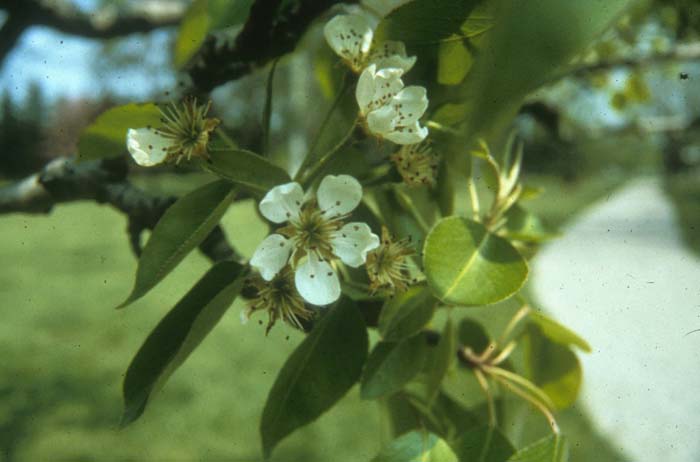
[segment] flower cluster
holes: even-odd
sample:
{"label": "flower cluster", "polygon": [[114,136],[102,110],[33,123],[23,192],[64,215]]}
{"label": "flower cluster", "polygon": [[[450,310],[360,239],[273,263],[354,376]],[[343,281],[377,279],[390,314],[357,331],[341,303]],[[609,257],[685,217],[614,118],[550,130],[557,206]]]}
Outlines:
{"label": "flower cluster", "polygon": [[379,237],[372,232],[367,224],[359,222],[343,222],[362,200],[362,187],[356,179],[347,175],[328,175],[322,180],[314,197],[305,199],[304,191],[298,183],[292,182],[275,187],[266,194],[259,206],[260,213],[270,221],[284,226],[265,238],[255,251],[249,264],[258,270],[265,281],[271,281],[289,265],[293,268],[295,285],[298,292],[305,301],[314,305],[327,305],[337,300],[341,294],[340,283],[333,264],[338,260],[353,268],[361,267],[366,261],[368,252],[378,247],[380,243]]}
{"label": "flower cluster", "polygon": [[419,120],[427,109],[428,101],[425,88],[418,86],[405,87],[401,78],[415,63],[415,57],[407,57],[404,44],[396,41],[388,41],[378,45],[372,43],[373,31],[365,17],[354,14],[336,16],[326,24],[324,31],[327,42],[353,71],[360,74],[356,90],[356,97],[366,130],[373,135],[403,145],[418,143],[425,139],[428,133],[428,129],[420,125]]}
{"label": "flower cluster", "polygon": [[150,126],[133,129],[129,129],[127,133],[127,148],[136,163],[142,166],[149,167],[169,161],[179,162],[183,158],[190,160],[193,156],[208,158],[208,144],[212,133],[220,123],[218,119],[206,117],[212,102],[205,105],[198,105],[195,98],[186,98],[179,107],[174,104],[161,109],[161,125],[156,128]]}

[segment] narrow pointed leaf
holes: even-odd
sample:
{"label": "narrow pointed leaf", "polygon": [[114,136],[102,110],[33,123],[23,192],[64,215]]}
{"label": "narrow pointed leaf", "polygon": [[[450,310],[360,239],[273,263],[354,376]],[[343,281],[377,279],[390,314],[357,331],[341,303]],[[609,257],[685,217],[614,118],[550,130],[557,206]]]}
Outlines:
{"label": "narrow pointed leaf", "polygon": [[566,439],[560,435],[550,435],[522,449],[506,461],[509,462],[565,462],[569,461],[568,446]]}
{"label": "narrow pointed leaf", "polygon": [[378,330],[385,341],[398,341],[417,334],[431,319],[435,310],[436,301],[432,296],[430,290],[423,286],[415,286],[403,293],[397,295],[386,302],[383,307],[378,322]]}
{"label": "narrow pointed leaf", "polygon": [[457,342],[456,330],[451,320],[448,320],[443,329],[436,347],[431,350],[427,359],[425,367],[425,398],[429,404],[433,402],[439,393],[442,382],[444,378],[456,360]]}
{"label": "narrow pointed leaf", "polygon": [[368,342],[366,327],[359,311],[353,302],[343,299],[340,303],[330,310],[316,325],[312,331],[290,356],[280,371],[270,392],[263,412],[260,428],[264,456],[268,458],[274,447],[284,438],[297,429],[313,421],[334,405],[359,379],[367,356]]}
{"label": "narrow pointed leaf", "polygon": [[446,442],[434,434],[426,432],[413,431],[403,435],[396,439],[383,449],[371,462],[458,462],[458,458]]}
{"label": "narrow pointed leaf", "polygon": [[481,224],[461,217],[450,217],[441,220],[433,227],[425,241],[423,262],[428,283],[436,297],[447,303],[458,305],[483,305],[495,303],[511,296],[521,288],[527,278],[528,270],[527,263],[514,247],[506,240],[491,233]]}
{"label": "narrow pointed leaf", "polygon": [[210,156],[211,162],[207,164],[206,168],[222,178],[240,186],[254,194],[263,195],[275,186],[286,183],[291,181],[289,175],[281,168],[275,165],[268,160],[250,151],[240,149],[232,150],[211,151]]}
{"label": "narrow pointed leaf", "polygon": [[118,308],[124,307],[141,297],[156,285],[183,260],[188,253],[200,244],[218,223],[235,196],[235,190],[229,182],[218,181],[206,185],[182,197],[167,210],[154,229],[139,259],[134,286],[130,295]]}
{"label": "narrow pointed leaf", "polygon": [[381,342],[376,345],[369,357],[362,376],[360,392],[363,399],[375,399],[398,391],[421,371],[426,357],[428,346],[424,335],[420,334],[397,343]]}
{"label": "narrow pointed leaf", "polygon": [[124,407],[121,425],[125,426],[140,417],[154,392],[160,388],[170,376],[187,358],[218,322],[239,293],[241,287],[243,270],[242,266],[234,262],[222,262],[212,267],[158,324],[145,341],[130,364],[125,376],[123,385]]}

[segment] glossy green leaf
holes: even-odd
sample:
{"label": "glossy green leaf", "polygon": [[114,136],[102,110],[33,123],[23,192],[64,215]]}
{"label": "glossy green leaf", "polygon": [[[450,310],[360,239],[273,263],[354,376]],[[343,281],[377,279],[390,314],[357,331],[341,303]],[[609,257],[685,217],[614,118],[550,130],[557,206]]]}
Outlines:
{"label": "glossy green leaf", "polygon": [[542,329],[531,324],[527,331],[525,347],[525,365],[529,376],[532,380],[551,400],[557,409],[563,409],[573,405],[578,395],[582,381],[582,369],[578,358],[567,346],[554,342],[543,333]]}
{"label": "glossy green leaf", "polygon": [[360,394],[363,399],[375,399],[398,391],[422,370],[427,353],[428,346],[424,335],[420,334],[395,343],[385,342],[378,343],[372,351],[363,372],[360,387]]}
{"label": "glossy green leaf", "polygon": [[218,322],[239,293],[242,283],[243,267],[235,262],[222,262],[212,267],[158,324],[150,334],[133,359],[126,373],[123,384],[124,408],[121,425],[127,425],[137,419],[144,411],[154,392],[161,388],[174,371],[182,364]]}
{"label": "glossy green leaf", "polygon": [[500,9],[494,12],[497,20],[480,47],[481,52],[464,84],[462,97],[470,101],[465,129],[468,134],[496,135],[505,128],[520,107],[525,96],[548,80],[577,53],[581,52],[617,18],[632,1],[628,0],[579,1],[542,0],[535,2],[500,2]]}
{"label": "glossy green leaf", "polygon": [[517,453],[507,460],[507,462],[567,462],[569,458],[568,444],[564,436],[558,435],[550,435],[518,451]]}
{"label": "glossy green leaf", "polygon": [[103,113],[81,133],[78,143],[78,160],[81,161],[122,156],[127,152],[126,143],[128,128],[140,128],[150,126],[159,126],[161,114],[157,106],[152,103],[131,103],[109,109]]}
{"label": "glossy green leaf", "polygon": [[458,458],[446,442],[434,434],[426,432],[414,431],[403,435],[396,439],[383,449],[371,462],[458,462]]}
{"label": "glossy green leaf", "polygon": [[134,286],[130,295],[118,308],[124,307],[141,297],[156,285],[183,260],[186,255],[200,244],[218,223],[235,196],[235,190],[227,181],[216,181],[199,188],[184,196],[167,209],[154,229],[139,259]]}
{"label": "glossy green leaf", "polygon": [[272,163],[267,159],[247,150],[222,150],[210,152],[210,163],[206,163],[206,168],[222,178],[240,186],[255,194],[264,194],[274,187],[291,181],[289,176],[283,169]]}
{"label": "glossy green leaf", "polygon": [[430,349],[425,368],[425,374],[426,396],[428,403],[432,403],[439,393],[442,382],[444,378],[456,360],[457,342],[456,330],[452,321],[448,319],[441,333],[438,343],[434,348]]}
{"label": "glossy green leaf", "polygon": [[473,63],[472,55],[461,39],[460,35],[452,35],[449,40],[442,42],[439,47],[438,58],[437,81],[443,85],[456,85],[462,82],[466,76]]}
{"label": "glossy green leaf", "polygon": [[528,320],[539,327],[544,335],[554,342],[564,345],[572,345],[576,346],[585,352],[592,352],[591,348],[587,341],[568,328],[547,316],[543,313],[538,311],[534,311],[529,314]]}
{"label": "glossy green leaf", "polygon": [[507,298],[519,290],[527,279],[528,267],[524,259],[509,242],[487,231],[485,227],[479,223],[460,217],[451,217],[440,220],[430,232],[425,242],[423,260],[427,280],[435,296],[447,303],[458,305],[482,305],[491,304]]}
{"label": "glossy green leaf", "polygon": [[417,44],[436,44],[443,41],[451,35],[460,32],[462,26],[478,2],[474,0],[415,0],[399,7],[387,15],[378,26],[376,36],[380,39],[401,40],[409,46]]}
{"label": "glossy green leaf", "polygon": [[378,323],[378,329],[384,340],[391,342],[401,340],[416,334],[432,319],[436,303],[431,293],[425,286],[415,286],[402,293],[386,301],[381,312]]}
{"label": "glossy green leaf", "polygon": [[260,427],[264,456],[268,457],[276,445],[284,438],[297,429],[311,422],[333,406],[359,379],[367,356],[368,340],[365,324],[359,311],[355,304],[344,298],[339,304],[329,310],[317,324],[311,332],[289,357],[280,371],[268,396],[262,416]]}
{"label": "glossy green leaf", "polygon": [[452,446],[459,457],[459,461],[480,462],[502,462],[506,460],[517,451],[502,432],[497,429],[487,426],[483,426],[471,430],[460,436]]}
{"label": "glossy green leaf", "polygon": [[175,67],[180,68],[184,67],[201,47],[208,33],[225,28],[242,24],[246,19],[253,0],[195,0],[190,6],[181,23],[174,49],[174,61]]}

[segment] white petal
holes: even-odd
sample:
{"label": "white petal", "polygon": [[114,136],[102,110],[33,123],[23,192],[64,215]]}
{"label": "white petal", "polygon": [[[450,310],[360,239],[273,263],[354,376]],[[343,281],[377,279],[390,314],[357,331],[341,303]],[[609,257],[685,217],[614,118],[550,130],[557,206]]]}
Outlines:
{"label": "white petal", "polygon": [[366,19],[362,16],[353,14],[347,15],[339,15],[330,20],[324,27],[324,35],[330,47],[340,56],[351,62],[353,66],[359,66],[365,59],[369,51],[371,44],[373,35],[373,31]]}
{"label": "white petal", "polygon": [[398,68],[402,69],[404,73],[410,70],[416,62],[416,56],[407,57],[404,43],[399,41],[386,41],[372,51],[368,60],[371,63],[376,64],[377,68]]}
{"label": "white petal", "polygon": [[371,132],[383,137],[388,133],[394,130],[396,125],[396,121],[398,118],[398,113],[392,106],[386,105],[388,106],[383,106],[369,113],[367,117],[367,125]]}
{"label": "white petal", "polygon": [[396,109],[399,115],[398,125],[406,126],[411,125],[423,115],[428,106],[428,101],[425,88],[420,86],[409,86],[400,91],[392,100],[392,104]]}
{"label": "white petal", "polygon": [[304,193],[302,188],[297,182],[290,182],[273,188],[266,194],[260,203],[259,208],[262,215],[269,220],[275,223],[282,223],[298,216],[304,197]]}
{"label": "white petal", "polygon": [[360,184],[354,177],[347,175],[327,175],[320,183],[317,193],[317,200],[320,209],[325,212],[325,216],[330,218],[348,214],[358,206],[362,198],[362,188]]}
{"label": "white petal", "polygon": [[349,266],[356,268],[360,266],[366,262],[367,253],[380,245],[380,239],[376,234],[372,233],[370,228],[367,224],[359,222],[353,222],[345,225],[334,235],[331,241],[334,254]]}
{"label": "white petal", "polygon": [[339,280],[332,268],[327,262],[319,260],[317,256],[311,254],[308,259],[297,268],[295,272],[295,285],[300,295],[309,303],[316,305],[327,305],[337,300],[340,296],[341,291]]}
{"label": "white petal", "polygon": [[356,98],[362,115],[366,115],[372,110],[389,103],[394,95],[395,95],[402,89],[404,84],[400,77],[403,73],[403,70],[399,68],[392,68],[377,70],[376,66],[372,64],[363,71],[359,78],[356,90]]}
{"label": "white petal", "polygon": [[148,128],[140,128],[138,129],[129,129],[127,133],[127,148],[133,158],[138,165],[145,166],[153,166],[161,163],[166,159],[167,153],[167,149],[170,144],[168,140],[157,133],[154,129]]}
{"label": "white petal", "polygon": [[385,138],[397,144],[405,145],[418,143],[424,140],[428,134],[428,128],[420,126],[418,122],[416,122],[412,125],[407,127],[398,127],[393,131],[384,135]]}
{"label": "white petal", "polygon": [[271,234],[262,241],[256,249],[250,261],[251,266],[258,270],[265,281],[271,281],[277,274],[287,263],[291,254],[293,246],[293,242],[278,234]]}

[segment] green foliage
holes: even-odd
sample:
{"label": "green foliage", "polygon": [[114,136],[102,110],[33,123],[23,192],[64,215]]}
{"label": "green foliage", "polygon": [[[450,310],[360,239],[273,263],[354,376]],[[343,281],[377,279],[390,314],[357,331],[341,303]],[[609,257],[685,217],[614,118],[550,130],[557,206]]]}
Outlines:
{"label": "green foliage", "polygon": [[460,436],[453,445],[460,461],[481,462],[501,462],[506,460],[515,453],[515,449],[502,432],[495,428],[486,426],[473,429]]}
{"label": "green foliage", "polygon": [[416,286],[386,301],[381,311],[378,323],[378,330],[384,340],[388,342],[400,341],[416,334],[432,319],[436,303],[429,290],[423,286]]}
{"label": "green foliage", "polygon": [[152,103],[130,103],[125,105],[114,107],[104,112],[89,126],[83,131],[78,142],[78,159],[82,161],[121,156],[126,152],[125,146],[127,130],[151,126],[156,127],[160,125],[161,114],[157,106]]}
{"label": "green foliage", "polygon": [[424,377],[423,381],[424,385],[424,398],[428,404],[432,404],[439,394],[441,385],[446,375],[455,363],[455,352],[457,349],[457,339],[456,330],[451,320],[449,318],[442,331],[437,345],[429,350],[423,371]]}
{"label": "green foliage", "polygon": [[568,445],[565,438],[559,435],[550,435],[522,449],[510,458],[507,462],[566,462],[569,460],[568,451]]}
{"label": "green foliage", "polygon": [[313,421],[336,403],[354,384],[359,378],[367,356],[368,340],[364,322],[355,304],[347,299],[343,299],[323,317],[308,336],[289,357],[280,371],[270,392],[261,419],[260,430],[265,458],[269,456],[276,445],[284,438],[297,429]]}
{"label": "green foliage", "polygon": [[188,253],[200,244],[217,224],[232,202],[236,191],[227,181],[216,181],[200,188],[183,197],[169,207],[154,229],[140,256],[134,286],[130,295],[119,307],[125,307],[145,294],[156,285],[181,262]]}
{"label": "green foliage", "polygon": [[222,178],[231,182],[256,195],[262,195],[275,186],[290,181],[289,175],[281,168],[273,164],[269,160],[249,151],[238,149],[217,150],[210,153],[210,162],[204,167]]}
{"label": "green foliage", "polygon": [[223,262],[212,267],[160,322],[147,338],[132,361],[126,373],[123,384],[124,410],[121,426],[125,426],[140,417],[153,393],[163,386],[170,376],[188,357],[218,322],[237,296],[242,285],[243,267],[235,262]]}
{"label": "green foliage", "polygon": [[422,370],[428,346],[424,335],[419,334],[402,340],[397,343],[383,342],[378,343],[370,354],[361,379],[361,396],[365,399],[375,399],[398,391]]}
{"label": "green foliage", "polygon": [[540,328],[543,334],[552,341],[567,346],[575,346],[586,352],[592,352],[591,348],[587,341],[571,330],[540,312],[535,311],[529,314],[529,321]]}
{"label": "green foliage", "polygon": [[458,462],[458,458],[446,442],[434,434],[426,432],[413,431],[399,437],[382,450],[371,462]]}
{"label": "green foliage", "polygon": [[450,217],[441,220],[430,232],[425,243],[423,261],[428,282],[436,297],[447,303],[466,306],[491,304],[509,297],[522,287],[527,277],[528,271],[527,263],[513,246],[507,241],[491,233],[480,223],[458,217]]}

